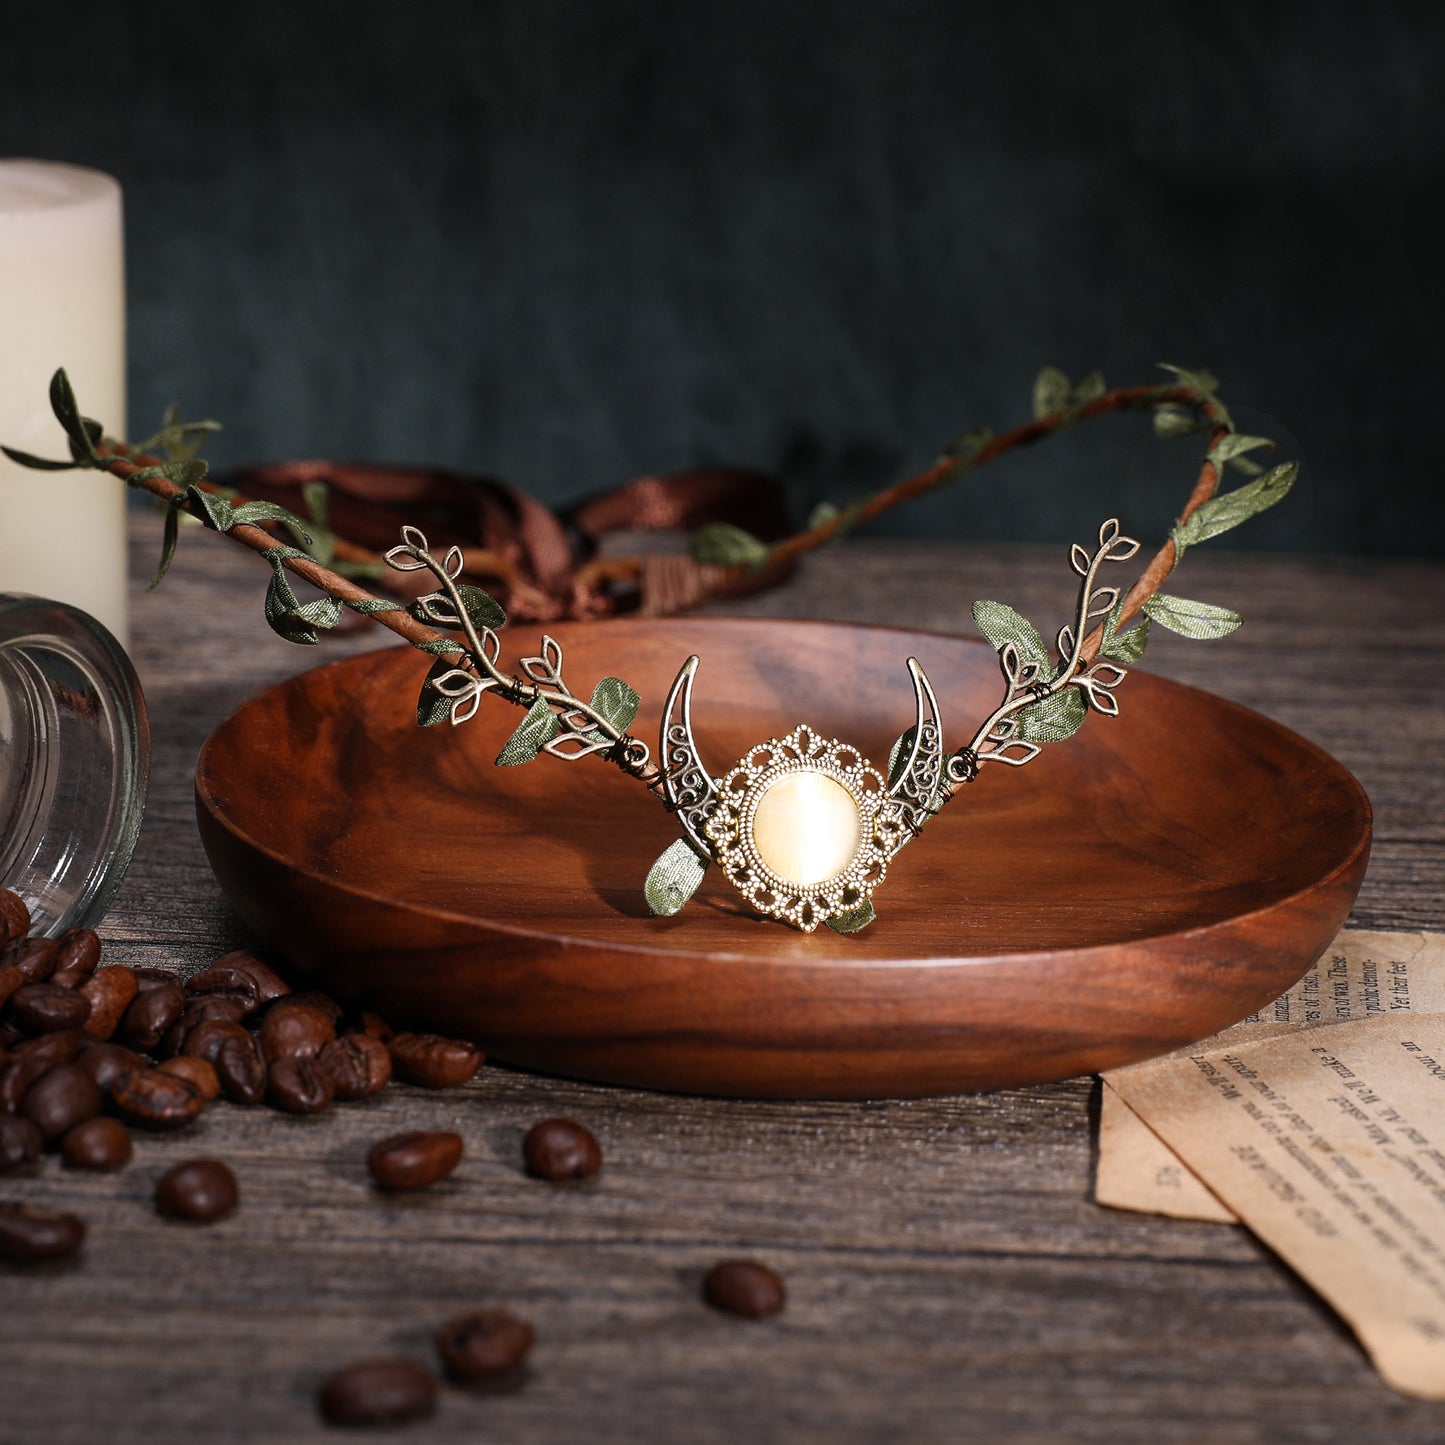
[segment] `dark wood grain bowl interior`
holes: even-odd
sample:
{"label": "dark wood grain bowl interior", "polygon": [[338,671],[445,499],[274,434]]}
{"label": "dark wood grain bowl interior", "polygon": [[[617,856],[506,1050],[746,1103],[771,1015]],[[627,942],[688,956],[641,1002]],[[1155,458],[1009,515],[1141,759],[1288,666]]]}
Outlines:
{"label": "dark wood grain bowl interior", "polygon": [[[1314,745],[1246,708],[1136,671],[1121,688],[1122,717],[1098,718],[1023,769],[989,767],[895,861],[875,899],[879,920],[858,936],[800,932],[751,914],[714,868],[691,903],[673,918],[650,918],[641,894],[647,869],[679,829],[644,788],[597,759],[497,769],[491,761],[521,714],[493,703],[464,727],[417,729],[413,708],[428,659],[400,646],[314,669],[252,699],[214,731],[197,766],[198,815],[205,847],[230,903],[272,946],[330,990],[406,1024],[474,1037],[498,1060],[571,1076],[673,1090],[776,1097],[911,1096],[992,1088],[1106,1068],[1180,1046],[1247,1015],[1289,986],[1321,952],[1348,914],[1368,861],[1370,806],[1354,777]],[[994,653],[973,639],[819,623],[680,619],[556,627],[574,688],[619,673],[644,697],[635,732],[651,740],[674,671],[692,651],[701,655],[693,719],[706,764],[716,773],[755,744],[805,722],[882,762],[913,711],[905,658],[916,654],[938,690],[947,739],[956,747],[998,698]]]}

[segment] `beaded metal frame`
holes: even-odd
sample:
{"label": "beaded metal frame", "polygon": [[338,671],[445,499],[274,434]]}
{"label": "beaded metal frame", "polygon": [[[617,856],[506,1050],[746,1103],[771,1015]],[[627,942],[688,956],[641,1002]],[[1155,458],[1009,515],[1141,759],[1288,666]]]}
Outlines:
{"label": "beaded metal frame", "polygon": [[[898,845],[893,833],[898,825],[888,817],[886,784],[881,774],[852,745],[822,738],[805,723],[780,739],[771,739],[755,747],[718,781],[716,803],[703,828],[717,862],[731,883],[760,913],[785,920],[808,933],[831,917],[857,910],[885,877],[888,858]],[[859,842],[846,868],[819,882],[805,885],[779,875],[765,863],[754,839],[754,820],[759,803],[771,787],[785,776],[816,773],[837,783],[851,797],[859,816]]]}

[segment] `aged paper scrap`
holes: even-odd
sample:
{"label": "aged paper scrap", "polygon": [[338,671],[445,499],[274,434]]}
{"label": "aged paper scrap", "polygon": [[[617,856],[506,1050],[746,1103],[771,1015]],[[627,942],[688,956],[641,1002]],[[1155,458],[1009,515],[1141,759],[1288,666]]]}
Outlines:
{"label": "aged paper scrap", "polygon": [[[1306,976],[1267,1008],[1214,1037],[1167,1057],[1182,1058],[1238,1041],[1260,1039],[1394,1011],[1445,1012],[1445,933],[1342,931]],[[1111,1207],[1211,1222],[1237,1222],[1237,1217],[1122,1100],[1113,1082],[1130,1069],[1106,1072],[1102,1091],[1095,1192],[1096,1203]],[[1129,1067],[1147,1069],[1160,1061]]]}
{"label": "aged paper scrap", "polygon": [[1401,1012],[1239,1044],[1121,1071],[1114,1084],[1121,1096],[1254,1232],[1333,1305],[1355,1331],[1385,1381],[1406,1394],[1445,1400],[1445,1015]]}

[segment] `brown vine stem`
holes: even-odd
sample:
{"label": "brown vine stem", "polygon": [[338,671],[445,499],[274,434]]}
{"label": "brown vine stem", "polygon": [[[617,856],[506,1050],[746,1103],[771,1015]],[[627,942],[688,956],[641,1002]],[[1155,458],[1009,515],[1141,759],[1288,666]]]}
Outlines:
{"label": "brown vine stem", "polygon": [[[379,600],[374,594],[309,558],[298,557],[285,559],[285,568],[339,601],[371,603]],[[106,470],[163,501],[174,503],[184,495],[184,490],[163,477],[149,477],[130,483],[136,473],[156,463],[154,458],[144,457],[134,461],[117,456],[106,457]],[[379,623],[413,645],[445,640],[460,654],[463,650],[461,642],[417,620],[399,606],[395,609],[370,614]],[[277,538],[259,526],[239,522],[224,534],[259,554],[278,546]],[[181,509],[204,520],[203,514],[194,504],[185,503]]]}
{"label": "brown vine stem", "polygon": [[[1210,447],[1230,430],[1213,401],[1187,385],[1123,388],[1108,392],[1079,408],[1061,410],[990,439],[972,455],[964,457],[943,456],[930,467],[879,492],[816,527],[787,538],[770,549],[764,567],[793,559],[830,542],[841,531],[848,531],[894,507],[928,493],[1014,449],[1039,442],[1071,425],[1115,412],[1179,405],[1191,408],[1213,424],[1209,436]],[[1166,540],[1127,595],[1119,624],[1132,620],[1173,569],[1177,556],[1173,539]],[[1220,477],[1213,463],[1206,460],[1179,520],[1183,521],[1214,495]],[[1093,661],[1102,642],[1103,630],[1099,626],[1088,635],[1081,655],[1084,661]],[[729,568],[718,589],[748,574],[748,567]]]}
{"label": "brown vine stem", "polygon": [[[790,561],[833,540],[837,535],[942,486],[1012,450],[1042,441],[1071,425],[1116,412],[1174,405],[1188,407],[1211,423],[1210,447],[1230,430],[1214,400],[1187,384],[1161,386],[1122,388],[1105,393],[1079,407],[1063,409],[994,437],[967,456],[945,455],[929,467],[878,492],[815,527],[788,537],[771,548],[762,566],[771,566]],[[307,557],[285,558],[284,567],[338,601],[372,603],[378,600],[372,593]],[[1164,543],[1126,596],[1119,623],[1131,622],[1173,569],[1178,554],[1171,538]],[[399,608],[371,613],[376,621],[413,645],[455,640],[415,619],[408,611]],[[1214,495],[1220,479],[1217,467],[1207,459],[1179,518],[1182,522]],[[277,539],[260,526],[240,523],[225,534],[261,555],[277,545]],[[156,461],[153,457],[107,457],[106,468],[125,481]],[[132,484],[173,505],[185,492],[163,477],[148,477]],[[717,580],[710,592],[721,591],[756,569],[738,566],[717,569]],[[1102,626],[1091,631],[1080,652],[1084,661],[1093,661],[1102,642]],[[183,502],[182,509],[200,517],[199,507]],[[452,649],[462,655],[465,650],[458,642]]]}

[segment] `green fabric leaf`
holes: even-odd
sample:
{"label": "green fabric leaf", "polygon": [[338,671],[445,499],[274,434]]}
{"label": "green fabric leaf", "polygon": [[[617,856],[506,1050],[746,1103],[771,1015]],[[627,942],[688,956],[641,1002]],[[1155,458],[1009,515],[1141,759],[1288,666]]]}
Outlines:
{"label": "green fabric leaf", "polygon": [[438,658],[429,669],[419,694],[417,706],[417,722],[419,726],[428,727],[447,721],[455,700],[440,693],[431,685],[433,680],[454,668],[454,664],[446,658]]}
{"label": "green fabric leaf", "polygon": [[1198,392],[1213,405],[1223,423],[1231,432],[1234,428],[1232,420],[1227,410],[1217,394],[1219,382],[1213,374],[1201,369],[1190,369],[1167,363],[1161,363],[1161,368],[1172,373],[1184,384],[1192,388]]}
{"label": "green fabric leaf", "polygon": [[310,546],[313,539],[302,520],[281,505],[268,501],[252,501],[232,509],[231,525],[275,522],[284,525],[301,543]]}
{"label": "green fabric leaf", "polygon": [[1228,635],[1242,625],[1243,617],[1229,609],[1193,600],[1175,597],[1160,593],[1145,602],[1143,610],[1150,619],[1162,626],[1181,635],[1196,639],[1213,639]]}
{"label": "green fabric leaf", "polygon": [[177,547],[180,521],[180,513],[178,505],[168,505],[165,510],[162,553],[157,569],[148,585],[147,591],[153,591],[163,579],[171,564]]}
{"label": "green fabric leaf", "polygon": [[306,556],[295,548],[278,545],[269,549],[263,554],[273,567],[273,577],[268,585],[264,606],[264,615],[270,628],[285,640],[300,645],[315,645],[319,639],[319,631],[336,626],[344,606],[335,599],[325,596],[303,605],[299,603],[289,583],[283,564],[286,559]]}
{"label": "green fabric leaf", "polygon": [[876,915],[870,899],[865,899],[859,907],[825,920],[830,929],[841,934],[851,934],[859,932],[873,922]]}
{"label": "green fabric leaf", "polygon": [[1160,363],[1161,368],[1172,373],[1183,383],[1204,394],[1211,395],[1218,389],[1219,381],[1212,373],[1202,369],[1191,369],[1168,363]]}
{"label": "green fabric leaf", "polygon": [[0,446],[0,452],[18,465],[36,470],[57,471],[77,469],[79,464],[74,459],[64,461],[43,459],[22,451],[5,446]]}
{"label": "green fabric leaf", "polygon": [[160,474],[177,486],[186,489],[196,485],[206,478],[209,470],[209,464],[201,458],[163,463],[159,469]]}
{"label": "green fabric leaf", "polygon": [[658,916],[671,916],[681,909],[695,893],[705,874],[710,860],[698,851],[690,839],[684,837],[676,840],[659,856],[650,869],[644,887],[644,896],[651,912]]}
{"label": "green fabric leaf", "polygon": [[79,465],[97,465],[101,464],[94,448],[100,433],[98,424],[82,416],[67,374],[62,367],[54,373],[50,385],[50,398],[52,411],[69,438],[74,459]]}
{"label": "green fabric leaf", "polygon": [[1153,425],[1156,436],[1165,439],[1171,439],[1194,434],[1205,428],[1192,412],[1184,408],[1170,405],[1156,408],[1153,414]]}
{"label": "green fabric leaf", "polygon": [[603,717],[620,733],[625,733],[635,717],[640,705],[640,698],[632,688],[620,679],[608,676],[602,679],[595,687],[591,700],[591,708]]}
{"label": "green fabric leaf", "polygon": [[1226,464],[1251,468],[1255,474],[1261,469],[1246,460],[1245,453],[1257,450],[1274,450],[1275,443],[1269,438],[1248,436],[1236,433],[1231,433],[1220,438],[1209,450],[1208,457],[1221,473]]}
{"label": "green fabric leaf", "polygon": [[1075,406],[1083,406],[1106,394],[1107,386],[1102,372],[1095,370],[1086,374],[1072,389],[1072,399]]}
{"label": "green fabric leaf", "polygon": [[319,480],[313,480],[303,484],[300,489],[300,494],[309,516],[316,526],[323,529],[329,529],[329,489],[326,483]]}
{"label": "green fabric leaf", "polygon": [[199,509],[203,523],[208,529],[224,533],[228,531],[235,522],[235,510],[227,499],[217,494],[194,487],[189,492],[190,499]]}
{"label": "green fabric leaf", "polygon": [[161,428],[157,433],[134,444],[130,449],[134,453],[159,453],[172,462],[192,459],[206,437],[222,430],[221,423],[209,420],[186,423],[180,421],[179,407],[172,402],[164,411]]}
{"label": "green fabric leaf", "polygon": [[1171,534],[1181,557],[1186,548],[1224,533],[1279,502],[1289,492],[1297,477],[1299,463],[1289,462],[1276,467],[1254,481],[1204,502],[1185,522],[1176,525]]}
{"label": "green fabric leaf", "polygon": [[1071,400],[1072,390],[1068,376],[1058,368],[1047,366],[1038,371],[1034,385],[1032,403],[1034,420],[1040,420],[1068,407]]}
{"label": "green fabric leaf", "polygon": [[462,584],[457,588],[465,610],[475,628],[496,630],[505,625],[507,618],[505,611],[493,597],[481,588],[470,584]]}
{"label": "green fabric leaf", "polygon": [[956,439],[944,449],[943,456],[956,461],[972,462],[979,454],[994,438],[994,431],[985,427],[971,429]]}
{"label": "green fabric leaf", "polygon": [[1015,736],[1022,740],[1041,743],[1064,740],[1076,733],[1086,719],[1088,708],[1085,700],[1076,688],[1070,687],[1037,702],[1021,711]]}
{"label": "green fabric leaf", "polygon": [[886,772],[888,788],[891,788],[898,780],[912,748],[917,726],[910,726],[896,740],[891,748]]}
{"label": "green fabric leaf", "polygon": [[1122,596],[1107,617],[1099,655],[1112,661],[1128,664],[1135,662],[1143,655],[1147,644],[1150,625],[1149,617],[1145,616],[1126,632],[1120,634],[1117,630],[1124,603]]}
{"label": "green fabric leaf", "polygon": [[514,766],[533,761],[542,747],[560,733],[560,724],[553,710],[544,698],[537,698],[495,759],[496,766]]}
{"label": "green fabric leaf", "polygon": [[743,529],[728,523],[715,523],[700,528],[692,537],[690,551],[693,558],[699,562],[716,565],[759,567],[766,559],[770,550],[763,542]]}
{"label": "green fabric leaf", "polygon": [[972,612],[975,623],[997,652],[1009,642],[1014,643],[1022,663],[1034,662],[1045,666],[1048,661],[1048,652],[1041,636],[1033,624],[1005,604],[994,601],[983,600],[973,603]]}

